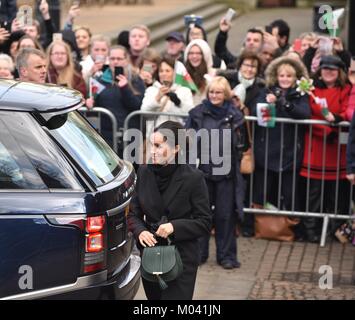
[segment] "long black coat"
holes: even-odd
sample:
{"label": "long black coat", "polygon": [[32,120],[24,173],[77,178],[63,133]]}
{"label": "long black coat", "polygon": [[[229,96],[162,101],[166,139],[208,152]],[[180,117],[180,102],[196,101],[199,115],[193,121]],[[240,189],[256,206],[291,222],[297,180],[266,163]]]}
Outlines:
{"label": "long black coat", "polygon": [[[229,150],[231,157],[231,169],[229,173],[225,175],[213,175],[213,170],[222,166],[222,164],[217,164],[213,163],[211,153],[209,156],[210,163],[206,164],[201,163],[198,168],[205,173],[203,174],[207,180],[216,181],[221,181],[225,179],[233,179],[235,183],[235,191],[234,195],[226,194],[225,197],[234,197],[235,205],[235,209],[238,214],[240,220],[243,220],[244,215],[243,210],[243,206],[245,190],[244,180],[240,172],[240,150],[238,146],[243,144],[245,138],[245,134],[243,131],[244,117],[240,110],[235,107],[231,102],[229,102],[228,111],[225,117],[221,119],[216,118],[207,108],[208,101],[204,100],[201,104],[190,110],[188,118],[185,125],[187,129],[193,129],[197,132],[202,129],[207,129],[210,133],[212,129],[219,129],[219,155],[223,154],[223,147],[224,143],[222,134],[223,130],[232,130],[232,139]],[[202,159],[201,141],[196,141],[199,146],[199,158]],[[213,139],[210,140],[209,152],[211,152]],[[236,133],[239,132],[239,137]]]}
{"label": "long black coat", "polygon": [[169,283],[167,289],[160,292],[158,285],[152,284],[148,284],[148,293],[146,284],[145,287],[147,295],[154,299],[178,299],[187,300],[192,299],[197,269],[200,261],[199,254],[199,247],[198,238],[208,235],[211,229],[212,215],[209,205],[208,192],[202,172],[187,165],[179,165],[173,174],[169,186],[161,196],[157,186],[154,173],[145,165],[139,168],[137,175],[137,183],[136,194],[132,199],[128,216],[128,223],[129,229],[134,235],[137,240],[137,245],[141,249],[138,239],[139,234],[146,230],[151,232],[150,225],[159,222],[163,216],[167,214],[168,221],[174,226],[174,232],[170,237],[178,249],[182,259],[184,270],[182,275],[176,280]]}

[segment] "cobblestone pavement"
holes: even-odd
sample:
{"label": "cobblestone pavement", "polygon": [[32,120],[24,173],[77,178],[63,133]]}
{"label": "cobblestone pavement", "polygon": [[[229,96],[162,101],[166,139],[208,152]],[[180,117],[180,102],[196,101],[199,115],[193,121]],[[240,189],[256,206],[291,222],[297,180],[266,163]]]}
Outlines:
{"label": "cobblestone pavement", "polygon": [[[239,259],[242,265],[240,269],[225,270],[216,264],[214,239],[211,237],[210,246],[211,254],[209,260],[199,268],[194,296],[194,300],[271,300],[350,300],[355,299],[355,275],[354,271],[355,261],[355,247],[349,245],[342,245],[336,241],[330,242],[324,248],[320,248],[318,244],[302,243],[298,242],[290,243],[242,238],[238,239]],[[333,290],[320,290],[319,283],[324,272],[319,273],[319,268],[324,265],[331,267],[333,272]],[[146,299],[142,286],[135,299]]]}

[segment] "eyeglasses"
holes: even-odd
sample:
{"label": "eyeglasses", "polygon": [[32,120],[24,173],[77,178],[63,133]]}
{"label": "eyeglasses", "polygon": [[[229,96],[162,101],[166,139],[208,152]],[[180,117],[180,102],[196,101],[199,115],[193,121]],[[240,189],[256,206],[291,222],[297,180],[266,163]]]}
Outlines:
{"label": "eyeglasses", "polygon": [[66,55],[66,52],[54,52],[50,55],[57,56],[62,56]]}
{"label": "eyeglasses", "polygon": [[111,61],[116,61],[114,60],[121,61],[126,60],[126,58],[118,57],[109,57],[110,62]]}
{"label": "eyeglasses", "polygon": [[257,66],[244,63],[241,65],[247,68],[253,69],[257,69]]}
{"label": "eyeglasses", "polygon": [[191,51],[187,54],[190,56],[191,55],[195,55],[202,56],[202,53],[200,52],[195,52]]}

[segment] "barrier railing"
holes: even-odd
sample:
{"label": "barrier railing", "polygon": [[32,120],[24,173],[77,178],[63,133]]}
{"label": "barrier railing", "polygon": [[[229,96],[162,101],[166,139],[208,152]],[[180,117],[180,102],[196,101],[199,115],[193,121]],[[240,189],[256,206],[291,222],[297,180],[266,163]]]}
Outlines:
{"label": "barrier railing", "polygon": [[[343,122],[336,125],[330,125],[327,121],[315,120],[299,120],[283,118],[277,118],[275,122],[281,125],[280,146],[281,144],[280,157],[280,163],[282,163],[284,152],[282,146],[285,135],[289,134],[284,127],[286,124],[294,126],[295,134],[295,139],[293,147],[293,157],[292,172],[293,176],[291,188],[292,188],[292,207],[288,210],[284,210],[283,205],[283,198],[281,194],[283,170],[277,171],[279,183],[277,193],[276,210],[252,207],[254,192],[254,174],[252,174],[250,179],[249,200],[250,198],[249,207],[244,207],[244,212],[255,214],[265,214],[309,218],[318,218],[323,219],[323,224],[320,245],[325,245],[330,220],[334,219],[341,220],[355,220],[355,217],[351,215],[353,192],[351,185],[349,184],[349,212],[338,212],[339,206],[339,197],[340,173],[337,169],[336,178],[334,181],[336,185],[335,190],[334,199],[334,212],[325,212],[324,203],[324,192],[326,180],[325,177],[325,164],[326,166],[325,152],[327,145],[326,135],[324,135],[323,142],[323,164],[321,184],[320,212],[309,212],[310,185],[311,181],[310,174],[310,167],[308,164],[308,175],[303,179],[307,179],[305,206],[305,210],[296,210],[296,194],[298,185],[296,181],[299,177],[299,173],[296,166],[297,150],[297,138],[300,127],[307,127],[309,134],[311,141],[313,136],[314,126],[319,125],[329,126],[337,128],[339,136],[344,135],[343,139],[338,139],[337,154],[337,160],[338,168],[340,167],[340,161],[342,150],[341,145],[346,143],[344,128],[350,127],[348,122]],[[130,114],[126,119],[124,126],[124,131],[128,130],[130,121],[135,117],[140,117],[140,129],[143,130],[145,121],[148,119],[155,124],[159,116],[165,116],[173,118],[179,117],[183,119],[187,118],[188,114],[164,113],[136,111]],[[267,189],[268,169],[268,156],[265,156],[264,171],[264,199],[263,203],[266,204],[268,192],[275,192]],[[245,119],[250,122],[252,126],[252,135],[254,140],[257,119],[258,118],[250,116]],[[265,155],[269,154],[269,132],[273,128],[265,128],[266,132],[265,149]],[[124,141],[124,146],[127,147],[127,141]],[[310,152],[311,144],[310,142],[308,151]],[[254,153],[254,141],[252,145]]]}
{"label": "barrier railing", "polygon": [[89,109],[85,107],[81,108],[78,109],[101,135],[101,116],[103,115],[107,116],[110,120],[112,124],[112,139],[113,149],[117,154],[118,148],[118,136],[119,134],[117,122],[116,118],[112,112],[105,108],[100,107],[96,107]]}

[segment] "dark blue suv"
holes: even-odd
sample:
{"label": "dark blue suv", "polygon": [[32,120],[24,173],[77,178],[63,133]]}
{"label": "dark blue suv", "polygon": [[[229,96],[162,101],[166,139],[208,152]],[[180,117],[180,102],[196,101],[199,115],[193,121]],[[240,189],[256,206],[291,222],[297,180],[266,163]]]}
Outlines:
{"label": "dark blue suv", "polygon": [[0,299],[133,299],[140,285],[140,257],[134,254],[132,236],[127,230],[126,215],[131,196],[135,186],[136,178],[132,165],[120,159],[77,110],[82,106],[82,96],[76,91],[50,85],[42,85],[0,79]]}

